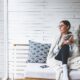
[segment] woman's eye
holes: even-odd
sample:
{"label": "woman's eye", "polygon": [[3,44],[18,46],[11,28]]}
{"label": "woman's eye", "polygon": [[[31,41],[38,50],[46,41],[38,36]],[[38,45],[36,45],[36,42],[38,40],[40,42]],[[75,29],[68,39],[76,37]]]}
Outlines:
{"label": "woman's eye", "polygon": [[59,25],[59,28],[63,27],[65,25]]}

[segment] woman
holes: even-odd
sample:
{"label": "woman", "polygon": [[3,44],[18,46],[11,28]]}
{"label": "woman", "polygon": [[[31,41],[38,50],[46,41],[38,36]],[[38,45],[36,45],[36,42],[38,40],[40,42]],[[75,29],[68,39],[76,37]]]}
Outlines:
{"label": "woman", "polygon": [[70,51],[72,48],[72,44],[74,43],[74,39],[72,34],[73,33],[69,31],[71,27],[71,25],[69,21],[67,20],[62,20],[60,23],[59,28],[60,32],[60,36],[58,40],[59,41],[57,41],[55,46],[51,46],[49,53],[50,54],[52,55],[50,55],[51,57],[55,54],[56,54],[55,57],[55,59],[62,62],[63,74],[63,80],[69,80],[68,76],[68,72],[67,63],[68,59],[70,56]]}

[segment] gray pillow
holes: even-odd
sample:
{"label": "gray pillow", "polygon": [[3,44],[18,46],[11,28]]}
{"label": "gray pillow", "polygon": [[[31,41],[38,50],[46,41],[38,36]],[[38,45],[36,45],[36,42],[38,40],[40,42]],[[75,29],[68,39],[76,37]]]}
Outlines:
{"label": "gray pillow", "polygon": [[50,48],[51,44],[44,44],[36,42],[29,40],[29,51],[27,61],[27,63],[46,63],[47,56]]}

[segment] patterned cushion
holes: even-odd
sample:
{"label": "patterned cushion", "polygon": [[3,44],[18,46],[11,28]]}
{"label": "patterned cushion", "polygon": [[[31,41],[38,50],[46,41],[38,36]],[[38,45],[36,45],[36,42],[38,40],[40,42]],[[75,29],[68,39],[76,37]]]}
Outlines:
{"label": "patterned cushion", "polygon": [[29,40],[29,50],[30,52],[28,54],[27,63],[46,63],[47,56],[50,48],[51,44],[44,44],[36,42]]}

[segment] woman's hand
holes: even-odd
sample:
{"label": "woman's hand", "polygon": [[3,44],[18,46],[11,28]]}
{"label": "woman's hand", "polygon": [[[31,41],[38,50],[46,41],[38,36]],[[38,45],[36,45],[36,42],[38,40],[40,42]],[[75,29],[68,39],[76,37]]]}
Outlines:
{"label": "woman's hand", "polygon": [[68,39],[70,40],[63,40],[63,44],[61,45],[69,44],[73,44],[74,42],[74,40],[73,35]]}
{"label": "woman's hand", "polygon": [[74,39],[73,34],[69,39],[69,44],[73,44],[74,43]]}
{"label": "woman's hand", "polygon": [[63,45],[68,44],[69,44],[69,40],[65,40],[63,43]]}

